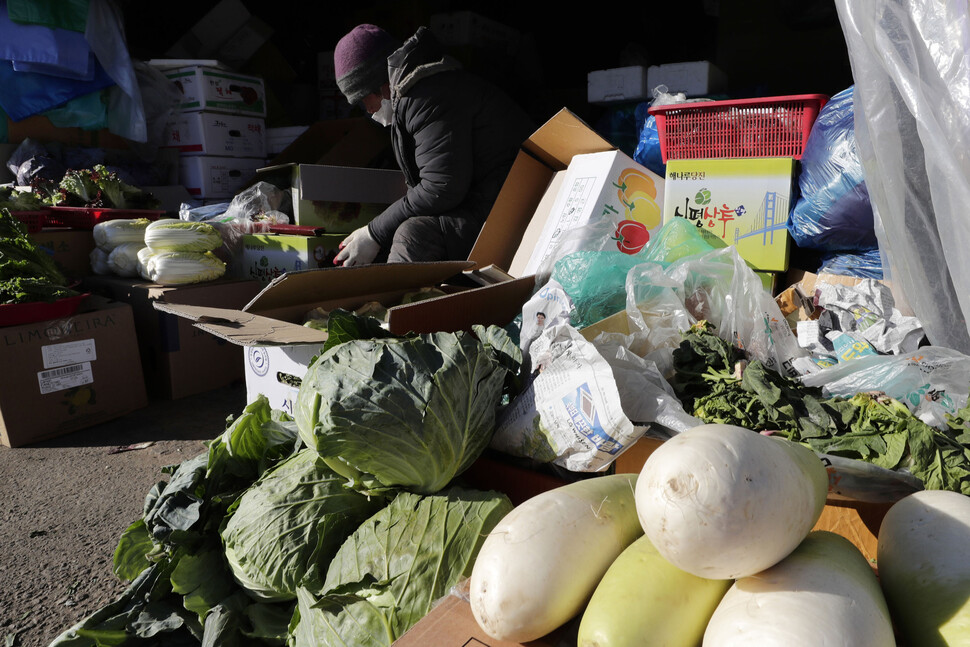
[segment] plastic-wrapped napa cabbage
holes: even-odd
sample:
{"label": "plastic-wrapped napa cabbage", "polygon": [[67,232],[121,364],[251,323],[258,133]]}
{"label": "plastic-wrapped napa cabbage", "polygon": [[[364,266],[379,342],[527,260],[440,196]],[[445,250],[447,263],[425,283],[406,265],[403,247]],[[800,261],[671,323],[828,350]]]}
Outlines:
{"label": "plastic-wrapped napa cabbage", "polygon": [[106,264],[111,273],[123,277],[134,277],[139,275],[138,256],[138,252],[146,247],[144,242],[130,242],[120,244],[109,252],[106,260]]}
{"label": "plastic-wrapped napa cabbage", "polygon": [[218,248],[224,243],[221,234],[213,225],[205,222],[192,222],[175,219],[163,219],[150,223],[145,230],[145,244],[155,251],[207,252]]}
{"label": "plastic-wrapped napa cabbage", "polygon": [[105,251],[109,252],[122,243],[131,242],[139,242],[144,244],[146,230],[151,221],[145,218],[136,219],[117,219],[100,222],[94,225],[92,233],[96,247]]}
{"label": "plastic-wrapped napa cabbage", "polygon": [[196,283],[214,280],[223,276],[226,270],[226,264],[212,253],[207,252],[159,251],[153,250],[144,256],[144,271],[143,278],[160,285],[178,285]]}
{"label": "plastic-wrapped napa cabbage", "polygon": [[92,273],[96,275],[107,275],[111,274],[111,270],[107,263],[107,259],[109,253],[99,247],[95,247],[90,253],[89,256]]}

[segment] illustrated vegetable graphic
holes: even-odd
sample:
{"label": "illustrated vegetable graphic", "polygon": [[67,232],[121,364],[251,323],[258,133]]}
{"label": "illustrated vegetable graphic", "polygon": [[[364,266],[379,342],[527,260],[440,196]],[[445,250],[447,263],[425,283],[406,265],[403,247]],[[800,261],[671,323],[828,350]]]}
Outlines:
{"label": "illustrated vegetable graphic", "polygon": [[485,540],[472,571],[470,582],[470,602],[473,614],[482,629],[494,639],[524,642],[546,635],[582,611],[597,585],[615,559],[642,534],[636,515],[634,496],[635,474],[616,474],[577,481],[539,494],[521,503],[499,523]]}
{"label": "illustrated vegetable graphic", "polygon": [[620,554],[602,578],[582,616],[578,631],[577,647],[694,647],[699,644],[710,617],[733,581],[700,578],[675,567],[663,558],[646,536],[642,536]]}
{"label": "illustrated vegetable graphic", "polygon": [[618,224],[612,239],[617,241],[617,248],[622,252],[629,254],[635,254],[643,249],[649,241],[649,232],[643,223],[632,220],[623,220]]}
{"label": "illustrated vegetable graphic", "polygon": [[633,168],[627,168],[620,173],[617,184],[618,188],[618,197],[626,208],[626,218],[644,224],[648,230],[654,229],[661,224],[662,215],[660,207],[656,202],[657,194],[657,189],[653,179],[639,169]]}
{"label": "illustrated vegetable graphic", "polygon": [[667,440],[647,458],[637,481],[636,492],[637,511],[645,533],[663,556],[676,566],[699,577],[719,579],[746,577],[774,565],[794,550],[815,525],[824,507],[828,488],[828,477],[822,462],[811,450],[782,438],[770,437],[733,425],[707,424],[684,431]]}
{"label": "illustrated vegetable graphic", "polygon": [[924,647],[953,647],[970,645],[970,513],[970,496],[946,490],[923,490],[907,496],[895,503],[885,515],[878,533],[877,558],[881,583],[894,619],[906,644]]}

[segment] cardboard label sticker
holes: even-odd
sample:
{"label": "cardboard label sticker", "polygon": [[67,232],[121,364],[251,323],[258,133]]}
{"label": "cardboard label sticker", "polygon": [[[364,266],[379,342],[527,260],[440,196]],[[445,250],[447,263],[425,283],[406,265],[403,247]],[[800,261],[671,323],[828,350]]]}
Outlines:
{"label": "cardboard label sticker", "polygon": [[94,339],[83,340],[49,345],[42,347],[43,366],[48,369],[85,362],[90,362],[97,359]]}
{"label": "cardboard label sticker", "polygon": [[70,365],[37,372],[41,395],[65,390],[94,382],[90,361],[77,364]]}

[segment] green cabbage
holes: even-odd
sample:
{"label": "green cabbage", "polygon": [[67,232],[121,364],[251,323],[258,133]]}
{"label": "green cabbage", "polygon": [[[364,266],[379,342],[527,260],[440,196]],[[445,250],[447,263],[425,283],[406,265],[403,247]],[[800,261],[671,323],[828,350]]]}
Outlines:
{"label": "green cabbage", "polygon": [[227,560],[235,580],[257,599],[282,601],[296,598],[296,587],[306,580],[319,582],[331,558],[346,538],[384,503],[380,498],[369,498],[346,487],[345,480],[333,472],[313,449],[303,449],[265,473],[241,497],[221,533]]}
{"label": "green cabbage", "polygon": [[520,353],[503,330],[493,326],[487,329],[478,326],[476,332],[436,333],[404,338],[353,339],[329,348],[310,365],[298,392],[294,413],[302,440],[320,453],[335,470],[353,480],[354,486],[366,492],[378,492],[397,487],[425,495],[437,492],[468,467],[490,443],[507,376],[521,361]]}
{"label": "green cabbage", "polygon": [[94,225],[92,232],[96,248],[109,252],[122,243],[136,242],[144,246],[145,232],[147,227],[151,221],[146,218],[139,218],[135,219],[114,219],[101,222]]}
{"label": "green cabbage", "polygon": [[162,219],[151,223],[145,230],[145,244],[156,251],[173,251],[204,252],[218,249],[223,243],[223,239],[218,229],[210,223],[185,221],[177,219]]}
{"label": "green cabbage", "polygon": [[437,495],[425,496],[402,492],[387,506],[362,524],[341,547],[331,562],[321,592],[304,586],[299,589],[296,622],[291,628],[292,647],[387,647],[430,611],[433,605],[470,573],[483,542],[500,520],[512,510],[512,504],[505,494],[454,487]]}
{"label": "green cabbage", "polygon": [[123,277],[133,277],[138,276],[139,269],[138,252],[145,247],[143,242],[126,242],[118,245],[109,252],[106,261],[106,265],[113,274]]}

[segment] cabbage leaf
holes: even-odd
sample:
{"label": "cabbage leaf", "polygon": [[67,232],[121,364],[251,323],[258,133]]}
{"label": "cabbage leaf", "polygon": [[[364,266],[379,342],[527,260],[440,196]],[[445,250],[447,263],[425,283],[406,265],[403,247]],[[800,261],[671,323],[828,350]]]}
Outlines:
{"label": "cabbage leaf", "polygon": [[403,338],[355,339],[337,345],[324,352],[309,367],[298,392],[294,412],[301,439],[325,457],[334,470],[350,478],[356,488],[371,494],[399,489],[430,495],[444,488],[457,475],[466,470],[489,444],[509,375],[517,372],[522,356],[503,329],[493,326],[470,332],[424,334]]}
{"label": "cabbage leaf", "polygon": [[322,591],[313,591],[306,587],[298,592],[298,621],[291,631],[294,637],[293,647],[387,647],[430,611],[434,603],[470,574],[476,557],[487,535],[514,506],[505,494],[452,487],[437,495],[424,496],[402,491],[383,509],[362,524],[344,543],[331,562]]}

